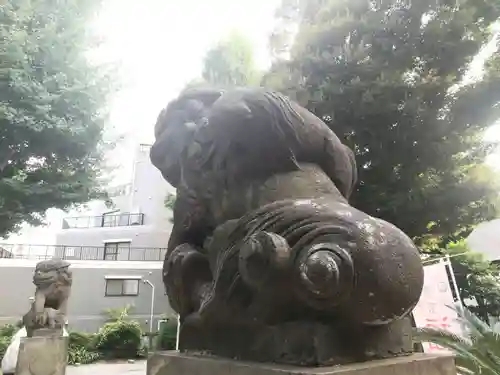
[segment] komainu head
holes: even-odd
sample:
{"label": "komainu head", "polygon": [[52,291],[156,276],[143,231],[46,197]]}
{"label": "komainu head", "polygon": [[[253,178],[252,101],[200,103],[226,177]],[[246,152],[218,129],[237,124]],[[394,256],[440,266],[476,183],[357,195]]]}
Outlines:
{"label": "komainu head", "polygon": [[207,122],[207,111],[216,100],[220,98],[223,93],[221,90],[213,89],[191,89],[184,92],[175,100],[169,103],[160,113],[154,128],[155,140],[150,152],[150,157],[152,162],[161,172],[163,176],[172,186],[176,187],[179,185],[181,174],[180,167],[182,154],[192,141],[195,133],[197,129]]}
{"label": "komainu head", "polygon": [[192,167],[194,160],[197,169],[214,172],[218,176],[224,176],[227,182],[232,179],[237,181],[267,178],[272,175],[300,169],[300,163],[312,163],[320,166],[335,184],[342,194],[347,198],[350,194],[356,181],[356,165],[352,151],[342,143],[332,130],[319,118],[282,94],[264,89],[236,88],[231,90],[201,89],[188,89],[161,111],[155,126],[156,141],[151,149],[151,161],[162,173],[165,179],[176,188],[181,181],[181,168],[185,173],[186,159]]}
{"label": "komainu head", "polygon": [[70,263],[60,259],[52,259],[40,262],[36,266],[33,278],[33,282],[37,289],[43,290],[53,286],[71,286],[72,282],[72,274],[69,268]]}

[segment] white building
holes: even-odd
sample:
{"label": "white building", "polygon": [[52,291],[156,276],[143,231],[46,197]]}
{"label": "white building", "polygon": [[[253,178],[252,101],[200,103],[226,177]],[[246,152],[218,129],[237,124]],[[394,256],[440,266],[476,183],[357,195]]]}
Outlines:
{"label": "white building", "polygon": [[167,195],[174,193],[175,189],[164,180],[161,174],[151,163],[149,157],[150,145],[140,144],[135,152],[132,178],[130,183],[112,188],[109,193],[115,207],[107,208],[104,202],[94,202],[93,209],[83,215],[63,219],[62,228],[56,235],[56,254],[67,259],[108,260],[162,260],[172,227],[172,212],[166,208],[164,202]]}
{"label": "white building", "polygon": [[62,228],[55,233],[55,240],[44,235],[36,236],[36,243],[0,244],[0,281],[1,285],[15,284],[16,288],[0,288],[0,301],[9,301],[0,305],[0,324],[16,322],[27,310],[34,291],[32,277],[35,265],[40,260],[56,256],[70,261],[73,272],[73,282],[69,308],[69,320],[71,329],[90,331],[95,331],[104,323],[103,310],[134,305],[131,317],[141,322],[145,330],[155,329],[163,314],[173,315],[162,285],[162,264],[172,226],[171,213],[164,205],[165,197],[175,191],[162,177],[160,172],[149,161],[149,145],[139,145],[135,151],[133,173],[130,182],[109,190],[114,207],[108,209],[103,202],[91,202],[89,212],[62,220]]}

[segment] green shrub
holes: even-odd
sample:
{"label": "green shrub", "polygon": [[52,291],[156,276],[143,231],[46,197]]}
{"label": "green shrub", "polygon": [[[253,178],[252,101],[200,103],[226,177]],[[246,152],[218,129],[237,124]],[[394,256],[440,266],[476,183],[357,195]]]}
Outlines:
{"label": "green shrub", "polygon": [[122,321],[108,322],[98,332],[96,340],[96,348],[104,357],[109,359],[114,358],[136,358],[141,348],[141,342],[142,332],[139,323],[135,321],[121,320]]}
{"label": "green shrub", "polygon": [[5,326],[0,327],[0,337],[11,337],[20,329],[15,326],[16,325],[9,324],[3,325]]}
{"label": "green shrub", "polygon": [[95,362],[100,359],[100,354],[94,351],[90,351],[84,347],[78,346],[76,347],[70,347],[68,350],[68,364],[72,365],[77,364],[90,364]]}
{"label": "green shrub", "polygon": [[89,350],[94,350],[95,348],[95,344],[96,336],[97,335],[88,333],[73,331],[69,333],[69,346],[72,347],[82,347]]}
{"label": "green shrub", "polygon": [[5,353],[10,343],[11,339],[10,337],[4,336],[0,336],[0,361],[2,360]]}
{"label": "green shrub", "polygon": [[125,306],[117,308],[109,308],[104,310],[103,313],[106,319],[106,322],[115,322],[120,321],[129,320],[130,313],[132,312],[134,308],[135,308],[133,304],[129,304]]}
{"label": "green shrub", "polygon": [[82,364],[88,364],[92,363],[96,361],[100,358],[100,354],[95,350],[95,344],[96,334],[91,334],[73,331],[69,333],[68,361],[68,363],[72,365],[77,363]]}
{"label": "green shrub", "polygon": [[14,325],[8,324],[1,327],[0,328],[0,361],[2,360],[5,353],[14,335],[18,330],[18,328]]}
{"label": "green shrub", "polygon": [[176,345],[177,327],[177,322],[170,320],[165,322],[161,325],[159,333],[156,342],[156,349],[161,350],[174,350]]}

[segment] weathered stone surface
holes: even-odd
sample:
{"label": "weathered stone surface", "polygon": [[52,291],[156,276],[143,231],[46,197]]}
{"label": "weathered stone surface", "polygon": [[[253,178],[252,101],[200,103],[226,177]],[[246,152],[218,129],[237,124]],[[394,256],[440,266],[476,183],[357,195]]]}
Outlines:
{"label": "weathered stone surface", "polygon": [[34,336],[34,331],[41,329],[57,329],[61,332],[65,324],[68,300],[70,293],[72,282],[72,274],[69,269],[70,263],[60,259],[52,259],[40,262],[36,266],[32,282],[36,286],[35,297],[30,309],[23,317],[23,323],[27,331],[28,338]]}
{"label": "weathered stone surface", "polygon": [[65,375],[67,363],[67,353],[68,341],[67,337],[41,336],[36,337],[30,337],[22,338],[21,340],[16,370],[16,375]]}
{"label": "weathered stone surface", "polygon": [[242,362],[225,359],[210,357],[195,356],[174,352],[159,352],[154,354],[148,359],[147,368],[147,375],[457,375],[453,357],[449,356],[439,356],[416,354],[406,357],[401,357],[340,366],[308,368],[271,364]]}
{"label": "weathered stone surface", "polygon": [[225,357],[306,365],[339,364],[407,354],[406,330],[398,323],[409,314],[419,300],[423,285],[423,269],[417,247],[407,235],[390,223],[370,216],[350,205],[348,199],[355,186],[357,173],[354,154],[321,119],[281,94],[267,90],[238,88],[229,90],[194,90],[183,93],[162,111],[155,127],[155,142],[151,149],[151,161],[177,190],[174,212],[174,223],[163,268],[163,279],[171,307],[181,315],[181,350],[204,352]]}
{"label": "weathered stone surface", "polygon": [[328,325],[316,322],[290,322],[273,326],[256,326],[251,324],[244,326],[232,326],[224,325],[209,327],[204,326],[198,327],[185,324],[181,326],[180,335],[180,350],[185,352],[210,354],[239,360],[268,362],[302,366],[316,366],[335,365],[411,354],[413,350],[411,335],[411,324],[408,318],[396,321],[392,324],[379,327],[365,327],[361,330],[357,327],[349,327],[344,321],[343,326]]}
{"label": "weathered stone surface", "polygon": [[64,333],[64,329],[62,328],[41,328],[33,331],[33,337],[56,337],[54,338],[62,337]]}

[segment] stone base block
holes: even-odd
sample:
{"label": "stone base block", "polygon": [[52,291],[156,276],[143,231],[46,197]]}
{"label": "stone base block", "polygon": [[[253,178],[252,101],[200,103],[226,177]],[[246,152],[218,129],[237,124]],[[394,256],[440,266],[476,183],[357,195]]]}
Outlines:
{"label": "stone base block", "polygon": [[413,345],[411,337],[412,328],[409,319],[401,319],[387,325],[379,326],[352,327],[346,324],[340,325],[329,325],[314,321],[310,322],[304,321],[288,322],[272,326],[260,326],[250,325],[231,326],[227,325],[215,326],[198,326],[186,324],[181,324],[180,335],[180,351],[184,353],[210,355],[244,361],[278,363],[289,365],[310,367],[340,365],[378,359],[383,359],[409,355],[413,354]]}
{"label": "stone base block", "polygon": [[457,375],[453,356],[442,356],[419,354],[408,356],[340,366],[310,368],[273,364],[243,362],[218,358],[188,355],[176,352],[159,352],[154,354],[148,359],[147,368],[147,375]]}
{"label": "stone base block", "polygon": [[62,327],[60,328],[44,328],[36,329],[32,331],[32,336],[27,336],[30,337],[62,337],[63,335],[63,329]]}
{"label": "stone base block", "polygon": [[67,363],[67,355],[68,341],[67,337],[55,337],[50,335],[43,337],[30,337],[21,339],[16,370],[16,375],[65,375]]}

